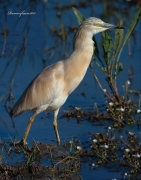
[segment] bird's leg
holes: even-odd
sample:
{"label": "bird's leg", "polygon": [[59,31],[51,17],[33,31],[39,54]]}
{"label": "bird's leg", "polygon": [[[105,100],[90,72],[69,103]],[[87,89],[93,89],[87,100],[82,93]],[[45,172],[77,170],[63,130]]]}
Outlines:
{"label": "bird's leg", "polygon": [[32,117],[30,117],[28,124],[26,129],[22,140],[20,141],[15,142],[12,144],[16,145],[20,144],[24,146],[26,145],[26,140],[29,132],[32,124],[36,116],[36,115],[45,110],[46,110],[47,107],[45,106],[40,106],[42,107],[38,108]]}
{"label": "bird's leg", "polygon": [[53,124],[56,136],[58,145],[60,145],[60,139],[57,126],[57,117],[59,110],[60,109],[58,109],[54,111],[54,119]]}
{"label": "bird's leg", "polygon": [[32,116],[29,120],[27,127],[22,140],[23,141],[23,145],[27,144],[26,143],[26,141],[29,131],[34,120],[34,116]]}
{"label": "bird's leg", "polygon": [[15,142],[14,141],[14,145],[22,144],[24,147],[26,144],[26,140],[31,126],[34,120],[35,116],[34,114],[29,120],[27,127],[22,140]]}

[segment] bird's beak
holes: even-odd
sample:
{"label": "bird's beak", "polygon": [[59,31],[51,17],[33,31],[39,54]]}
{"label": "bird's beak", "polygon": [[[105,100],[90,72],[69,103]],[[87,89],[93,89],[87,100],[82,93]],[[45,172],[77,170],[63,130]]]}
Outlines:
{"label": "bird's beak", "polygon": [[123,27],[117,26],[114,28],[119,29],[126,29]]}
{"label": "bird's beak", "polygon": [[107,29],[115,28],[118,29],[125,29],[123,27],[119,27],[119,26],[106,23],[102,24],[102,28],[103,27]]}
{"label": "bird's beak", "polygon": [[103,23],[105,24],[102,24],[102,28],[103,27],[107,29],[116,28],[117,26],[107,23]]}

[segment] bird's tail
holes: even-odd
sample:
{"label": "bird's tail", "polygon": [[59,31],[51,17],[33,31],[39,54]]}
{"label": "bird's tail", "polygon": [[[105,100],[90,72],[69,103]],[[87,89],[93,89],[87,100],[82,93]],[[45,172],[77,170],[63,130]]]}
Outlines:
{"label": "bird's tail", "polygon": [[15,104],[10,111],[9,115],[12,117],[15,117],[23,113],[25,111],[21,109],[19,102],[20,98]]}

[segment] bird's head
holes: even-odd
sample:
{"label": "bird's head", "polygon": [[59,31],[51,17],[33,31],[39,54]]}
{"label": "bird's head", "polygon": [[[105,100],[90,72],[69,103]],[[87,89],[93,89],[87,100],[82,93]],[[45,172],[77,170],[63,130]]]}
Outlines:
{"label": "bird's head", "polygon": [[115,28],[117,28],[117,26],[107,23],[106,23],[99,19],[94,17],[91,17],[89,18],[84,21],[83,22],[81,25],[82,26],[86,29],[85,30],[94,34],[96,34],[100,32],[104,31],[108,29]]}
{"label": "bird's head", "polygon": [[100,32],[104,31],[108,29],[115,28],[120,28],[124,29],[121,27],[116,26],[118,25],[114,25],[107,23],[103,22],[102,20],[94,17],[91,17],[83,21],[81,25],[79,27],[74,37],[74,49],[75,47],[75,46],[76,41],[79,45],[82,44],[82,40],[83,42],[85,38],[89,38],[92,39],[93,35],[94,35]]}

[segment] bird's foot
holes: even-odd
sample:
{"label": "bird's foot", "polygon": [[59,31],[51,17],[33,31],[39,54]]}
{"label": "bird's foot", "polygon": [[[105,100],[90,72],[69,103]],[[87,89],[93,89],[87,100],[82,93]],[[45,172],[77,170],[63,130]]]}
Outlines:
{"label": "bird's foot", "polygon": [[22,140],[15,142],[12,143],[12,145],[17,146],[15,145],[20,145],[24,147],[28,146],[27,145],[27,142],[26,141],[22,139]]}

